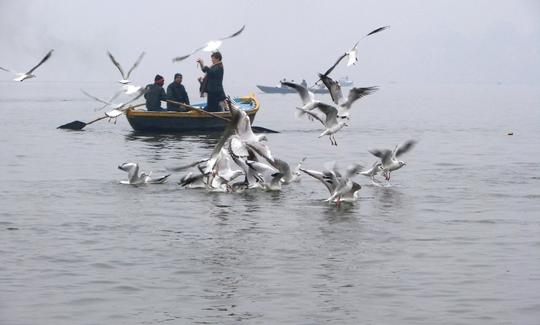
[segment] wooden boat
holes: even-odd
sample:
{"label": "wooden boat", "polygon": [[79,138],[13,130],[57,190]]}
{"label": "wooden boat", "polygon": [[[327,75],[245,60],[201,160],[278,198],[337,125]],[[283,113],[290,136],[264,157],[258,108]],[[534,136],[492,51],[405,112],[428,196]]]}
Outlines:
{"label": "wooden boat", "polygon": [[[196,110],[191,110],[187,112],[161,111],[150,111],[135,109],[130,109],[126,111],[126,117],[129,123],[135,131],[162,132],[170,132],[177,133],[217,131],[223,131],[227,125],[227,121],[230,117],[230,112],[209,112],[207,113]],[[233,102],[247,113],[252,123],[260,107],[260,103],[253,93],[244,97],[233,98]],[[206,106],[206,103],[199,103],[190,106],[202,109]]]}

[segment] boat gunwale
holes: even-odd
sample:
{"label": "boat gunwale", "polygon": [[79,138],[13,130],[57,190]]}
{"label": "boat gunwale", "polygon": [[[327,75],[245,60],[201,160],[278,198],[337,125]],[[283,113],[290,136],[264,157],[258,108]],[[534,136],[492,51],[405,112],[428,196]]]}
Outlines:
{"label": "boat gunwale", "polygon": [[[146,117],[165,118],[205,118],[214,119],[218,117],[216,117],[196,110],[192,110],[187,112],[167,111],[155,111],[139,110],[131,108],[126,111],[126,118],[142,118]],[[252,108],[244,110],[248,115],[255,115],[258,111],[260,107],[260,103],[254,94],[250,94],[247,96],[237,97],[242,103],[252,102],[256,105]],[[226,118],[230,117],[230,111],[225,111],[223,112],[209,112],[213,115],[217,115],[221,117]]]}

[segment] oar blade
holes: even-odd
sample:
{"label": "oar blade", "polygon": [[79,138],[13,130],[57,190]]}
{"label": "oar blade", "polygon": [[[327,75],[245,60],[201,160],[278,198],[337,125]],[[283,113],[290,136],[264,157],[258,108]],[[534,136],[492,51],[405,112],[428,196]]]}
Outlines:
{"label": "oar blade", "polygon": [[77,120],[57,127],[57,129],[65,129],[76,130],[80,130],[86,126],[87,124],[87,123],[80,121]]}
{"label": "oar blade", "polygon": [[258,126],[252,126],[252,131],[255,133],[279,133],[281,132],[277,131],[262,127]]}

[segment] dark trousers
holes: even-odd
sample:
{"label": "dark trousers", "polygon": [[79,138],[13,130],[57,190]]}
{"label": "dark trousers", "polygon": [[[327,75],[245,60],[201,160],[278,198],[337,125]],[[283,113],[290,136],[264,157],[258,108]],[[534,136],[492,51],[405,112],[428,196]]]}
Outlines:
{"label": "dark trousers", "polygon": [[219,106],[219,102],[225,100],[225,96],[224,92],[220,91],[221,92],[208,92],[208,96],[206,110],[212,112],[217,112],[222,110]]}

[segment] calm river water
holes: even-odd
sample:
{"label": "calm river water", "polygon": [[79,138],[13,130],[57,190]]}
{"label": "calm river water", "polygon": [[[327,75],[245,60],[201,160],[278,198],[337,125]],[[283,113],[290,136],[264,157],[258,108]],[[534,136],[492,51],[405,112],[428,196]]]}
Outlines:
{"label": "calm river water", "polygon": [[268,135],[268,143],[274,154],[292,164],[307,156],[304,167],[321,170],[326,162],[372,164],[371,148],[391,148],[408,139],[416,139],[419,144],[402,158],[409,164],[392,175],[392,187],[375,187],[360,175],[354,179],[363,186],[359,202],[337,208],[322,201],[329,195],[323,185],[304,175],[301,182],[284,187],[281,192],[251,191],[243,194],[209,193],[203,190],[182,189],[176,184],[183,174],[173,174],[165,185],[134,187],[118,184],[127,175],[116,167],[126,161],[138,162],[143,170],[159,171],[208,156],[220,135],[158,135],[134,133],[123,116],[116,125],[101,121],[76,132],[57,130],[57,126],[75,120],[89,121],[101,114],[92,110],[96,105],[80,94],[79,87],[103,95],[108,85],[49,83],[31,80],[22,83],[0,82],[0,150],[1,154],[0,211],[0,324],[17,324],[286,324],[538,324],[540,316],[540,87],[499,85],[423,86],[387,85],[354,105],[351,124],[337,134],[338,147],[331,146],[327,137],[319,139],[319,124],[295,118],[294,107],[300,104],[299,96],[257,94],[263,106],[254,124],[282,132]]}

